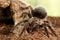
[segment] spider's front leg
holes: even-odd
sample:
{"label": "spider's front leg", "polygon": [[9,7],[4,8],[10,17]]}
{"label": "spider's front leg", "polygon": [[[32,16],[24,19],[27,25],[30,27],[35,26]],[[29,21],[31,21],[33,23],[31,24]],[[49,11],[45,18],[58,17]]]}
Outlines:
{"label": "spider's front leg", "polygon": [[16,25],[14,27],[11,31],[14,31],[12,32],[20,35],[22,35],[23,32],[25,32],[23,31],[27,29],[28,24],[28,20],[24,20],[20,22]]}
{"label": "spider's front leg", "polygon": [[46,27],[44,27],[47,37],[49,37],[48,31]]}
{"label": "spider's front leg", "polygon": [[15,33],[21,35],[23,30],[24,30],[24,28],[23,24],[18,24],[20,25],[15,26],[13,30],[12,28],[13,33]]}
{"label": "spider's front leg", "polygon": [[56,37],[58,37],[58,35],[57,35],[55,30],[54,29],[52,25],[49,21],[45,21],[45,23],[47,26]]}

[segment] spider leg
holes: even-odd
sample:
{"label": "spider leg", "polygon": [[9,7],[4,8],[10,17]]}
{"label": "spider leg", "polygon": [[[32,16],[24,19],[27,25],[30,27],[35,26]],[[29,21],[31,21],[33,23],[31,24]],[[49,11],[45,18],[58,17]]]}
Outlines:
{"label": "spider leg", "polygon": [[24,15],[28,15],[30,19],[32,16],[30,13],[25,12],[24,11],[20,17],[22,17]]}
{"label": "spider leg", "polygon": [[24,31],[25,29],[25,25],[24,27],[25,22],[28,22],[28,20],[25,20],[20,22],[12,28],[10,32],[21,35]]}
{"label": "spider leg", "polygon": [[49,35],[48,31],[46,27],[44,27],[47,37],[49,37]]}
{"label": "spider leg", "polygon": [[54,27],[52,27],[48,25],[48,26],[53,34],[57,37],[58,37],[56,33],[53,28]]}
{"label": "spider leg", "polygon": [[23,33],[25,29],[24,27],[19,35],[21,36]]}
{"label": "spider leg", "polygon": [[58,36],[55,31],[51,23],[46,23],[47,26],[56,37],[58,37]]}
{"label": "spider leg", "polygon": [[20,25],[15,26],[13,30],[13,33],[21,35],[23,33],[25,26],[24,28],[23,24],[18,24]]}

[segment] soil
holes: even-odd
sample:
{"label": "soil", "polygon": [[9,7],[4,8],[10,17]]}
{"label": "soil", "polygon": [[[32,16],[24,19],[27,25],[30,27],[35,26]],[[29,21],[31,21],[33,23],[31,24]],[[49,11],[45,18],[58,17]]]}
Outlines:
{"label": "soil", "polygon": [[[49,20],[52,22],[53,26],[54,27],[56,32],[58,36],[59,37],[54,36],[54,34],[51,34],[53,33],[49,31],[49,37],[46,36],[45,33],[44,29],[41,29],[37,31],[31,33],[27,33],[25,30],[23,33],[20,37],[16,37],[16,35],[14,35],[14,34],[9,32],[9,30],[12,28],[8,26],[12,26],[10,25],[4,25],[0,24],[0,40],[56,40],[60,40],[60,26],[59,28],[60,24],[60,17],[48,17],[48,21]],[[14,38],[15,39],[13,39],[13,38]],[[16,38],[17,38],[18,39],[16,39]]]}

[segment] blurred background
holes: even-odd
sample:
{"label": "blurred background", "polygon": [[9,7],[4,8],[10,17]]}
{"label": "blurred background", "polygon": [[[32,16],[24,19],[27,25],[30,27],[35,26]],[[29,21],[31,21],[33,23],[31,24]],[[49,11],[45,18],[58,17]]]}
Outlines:
{"label": "blurred background", "polygon": [[28,4],[32,5],[33,7],[40,6],[40,5],[46,8],[49,16],[60,16],[60,0],[26,0]]}

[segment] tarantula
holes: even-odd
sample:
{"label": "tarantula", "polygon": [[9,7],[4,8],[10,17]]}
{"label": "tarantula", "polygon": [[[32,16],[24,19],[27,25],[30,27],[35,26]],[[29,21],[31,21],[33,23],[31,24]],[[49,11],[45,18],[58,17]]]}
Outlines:
{"label": "tarantula", "polygon": [[[24,30],[27,30],[28,33],[34,32],[33,31],[36,31],[43,27],[45,29],[46,34],[49,37],[48,30],[47,30],[47,26],[56,37],[58,37],[56,33],[54,30],[51,23],[50,23],[50,21],[49,21],[46,18],[47,17],[47,13],[43,7],[36,7],[35,9],[32,10],[32,14],[30,14],[25,12],[22,14],[23,17],[24,15],[28,15],[30,18],[20,22],[17,25],[15,25],[15,28],[13,29],[13,34],[14,32],[19,33],[21,35],[23,33]],[[18,30],[18,29],[20,29]],[[46,19],[46,20],[45,19]],[[20,26],[20,27],[19,27]]]}
{"label": "tarantula", "polygon": [[[22,34],[25,29],[26,31],[27,29],[28,33],[40,28],[40,27],[44,27],[44,28],[46,32],[48,37],[49,37],[49,36],[48,32],[47,27],[51,30],[54,35],[57,36],[57,35],[53,29],[51,23],[49,21],[45,20],[45,19],[47,15],[46,10],[45,12],[44,8],[39,7],[32,10],[32,14],[30,14],[28,13],[29,12],[30,12],[30,8],[28,8],[27,3],[26,5],[23,1],[19,0],[0,0],[0,11],[2,7],[2,9],[4,9],[8,7],[10,6],[10,10],[12,13],[11,12],[14,22],[15,29],[14,27],[13,29],[13,33],[15,33],[19,34],[17,33]],[[31,18],[25,20],[21,18],[21,14],[22,16],[25,15],[27,15]],[[26,13],[26,12],[22,12],[27,10],[28,10],[28,12]],[[45,27],[42,25],[47,25]],[[4,10],[4,11],[5,11],[6,10]],[[24,16],[24,17],[25,17],[26,16]],[[25,10],[25,9],[26,9],[26,10]]]}

